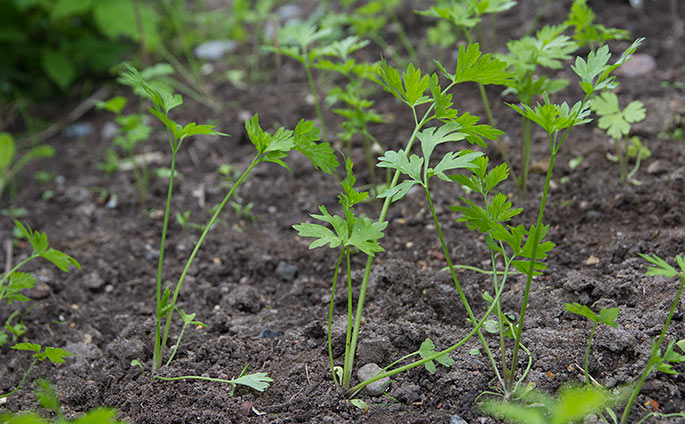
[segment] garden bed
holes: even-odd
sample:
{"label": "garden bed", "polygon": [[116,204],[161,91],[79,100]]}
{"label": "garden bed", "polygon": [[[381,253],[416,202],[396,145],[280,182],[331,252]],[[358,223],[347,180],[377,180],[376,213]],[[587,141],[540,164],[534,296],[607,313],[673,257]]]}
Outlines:
{"label": "garden bed", "polygon": [[[12,204],[28,211],[22,220],[47,233],[53,246],[77,258],[84,271],[64,274],[42,262],[30,265],[40,282],[30,295],[36,302],[26,317],[29,341],[68,349],[75,356],[57,367],[42,362],[30,375],[52,381],[69,417],[101,405],[116,407],[120,419],[139,424],[210,423],[370,422],[447,423],[456,415],[471,423],[495,423],[476,407],[475,399],[492,384],[493,374],[486,357],[467,353],[480,345],[475,338],[451,354],[456,363],[431,375],[422,367],[394,376],[387,392],[397,400],[358,394],[371,406],[367,412],[353,406],[333,382],[328,366],[326,324],[336,253],[327,249],[308,250],[309,239],[299,238],[291,226],[307,220],[320,204],[337,211],[337,178],[316,172],[303,156],[292,154],[287,160],[292,172],[272,164],[261,165],[238,191],[244,205],[254,202],[250,217],[226,211],[203,246],[181,292],[178,305],[209,327],[187,329],[178,353],[163,375],[199,375],[234,379],[247,363],[250,371],[266,371],[275,381],[263,394],[241,387],[230,397],[230,386],[202,381],[153,381],[130,361],[151,362],[155,277],[166,184],[154,179],[145,208],[138,205],[129,172],[107,178],[97,166],[110,142],[101,131],[111,117],[94,110],[79,120],[94,125],[95,132],[79,140],[60,135],[50,141],[58,149],[56,159],[39,167],[60,175],[50,186],[24,185]],[[583,356],[591,327],[588,321],[564,311],[564,303],[580,302],[594,309],[619,306],[618,328],[600,327],[593,345],[589,374],[611,388],[639,377],[677,291],[675,279],[645,276],[645,262],[637,253],[654,253],[669,260],[685,253],[685,142],[672,134],[685,118],[683,64],[673,58],[683,46],[671,38],[671,21],[666,2],[646,0],[644,10],[632,9],[627,1],[590,1],[603,25],[629,29],[633,37],[647,37],[639,52],[655,58],[658,67],[637,78],[619,74],[621,104],[640,99],[646,106],[648,118],[633,129],[653,154],[636,174],[641,186],[619,181],[619,166],[606,160],[609,138],[594,123],[573,129],[557,160],[544,223],[551,226],[547,239],[556,244],[546,261],[549,269],[534,279],[523,342],[532,351],[533,367],[527,380],[551,394],[567,382],[583,382]],[[416,349],[429,336],[440,349],[449,346],[472,330],[454,287],[422,193],[414,192],[390,207],[385,235],[369,281],[356,364],[373,362],[383,366]],[[187,141],[177,161],[183,179],[177,183],[172,211],[191,210],[190,221],[203,223],[209,208],[225,196],[217,169],[224,163],[242,171],[255,152],[244,130],[243,118],[258,112],[264,129],[278,122],[290,129],[302,118],[315,119],[314,107],[307,101],[307,81],[297,62],[284,60],[281,81],[241,91],[223,83],[213,89],[216,98],[237,105],[217,114],[189,100],[173,114],[177,122],[216,122],[216,128],[232,137],[200,137]],[[465,193],[455,185],[435,181],[433,197],[454,262],[479,267],[490,257],[484,238],[456,221],[458,215],[449,209]],[[640,395],[630,423],[654,409],[664,413],[684,411],[685,377],[652,373]],[[370,129],[387,149],[401,149],[413,129],[408,109],[381,90],[376,95],[376,110],[386,115],[388,123]],[[168,239],[165,278],[176,279],[200,232],[172,222]],[[521,198],[512,179],[502,189],[523,212],[513,223],[534,223],[545,175],[532,171],[527,198]],[[499,101],[492,104],[498,127],[506,132],[501,141],[515,165],[518,160],[519,115]],[[10,390],[31,362],[29,356],[4,348],[0,368],[0,393]],[[489,306],[480,295],[492,285],[487,276],[464,270],[457,273],[477,317]],[[532,18],[537,1],[500,16],[500,40],[521,37],[522,23]],[[485,114],[475,85],[463,84],[454,95],[455,108],[481,116]],[[347,301],[343,290],[338,290],[334,316],[335,358],[341,362]],[[31,384],[27,384],[1,407],[13,411],[36,408]],[[501,298],[505,309],[517,311],[526,276],[515,276]],[[666,339],[681,339],[685,333],[685,305],[681,300]],[[399,15],[412,37],[421,37],[426,19],[407,12]],[[541,23],[557,23],[565,19],[569,2],[552,2]],[[545,134],[534,128],[532,156],[536,162],[548,156]],[[358,180],[368,182],[363,150],[356,145],[352,153]],[[562,71],[573,83],[558,98],[576,102],[580,91],[568,66]],[[168,161],[168,143],[160,130],[149,144]],[[355,296],[365,261],[362,254],[352,259]],[[356,209],[376,219],[381,203],[368,201]],[[11,221],[4,218],[0,239],[11,239]],[[494,142],[486,152],[495,164],[502,160]],[[622,52],[629,42],[615,42],[611,52]],[[572,170],[568,161],[582,155],[582,165]],[[369,46],[363,54],[375,59],[380,53]],[[52,199],[40,200],[46,188],[55,191]],[[19,244],[14,253],[24,256],[27,247]],[[502,90],[488,87],[491,100]],[[685,422],[681,417],[652,422]],[[326,114],[331,129],[337,117]],[[37,166],[19,177],[28,179]]]}

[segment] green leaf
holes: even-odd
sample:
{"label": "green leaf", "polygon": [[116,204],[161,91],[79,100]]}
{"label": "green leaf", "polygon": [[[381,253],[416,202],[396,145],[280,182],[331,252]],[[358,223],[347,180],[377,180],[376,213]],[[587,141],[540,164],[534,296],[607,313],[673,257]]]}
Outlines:
{"label": "green leaf", "polygon": [[406,180],[398,184],[393,187],[389,187],[377,196],[379,198],[391,198],[391,201],[394,202],[399,200],[403,198],[414,185],[418,184],[418,182],[414,180]]}
{"label": "green leaf", "polygon": [[51,363],[56,364],[60,364],[64,362],[66,357],[73,356],[70,352],[60,348],[49,347],[45,347],[45,350],[41,354],[37,356],[38,360],[41,361],[48,359]]}
{"label": "green leaf", "polygon": [[215,125],[209,125],[203,124],[199,125],[191,122],[181,129],[178,133],[178,137],[179,142],[184,140],[189,137],[197,135],[211,135],[228,136],[228,135],[214,130]]}
{"label": "green leaf", "polygon": [[62,90],[66,90],[76,78],[77,72],[74,63],[64,54],[58,51],[52,50],[44,50],[41,59],[41,65],[46,75]]}
{"label": "green leaf", "polygon": [[313,121],[301,119],[298,123],[294,131],[293,139],[294,145],[294,149],[300,152],[311,161],[315,168],[331,175],[339,165],[337,158],[333,149],[328,143],[315,143],[320,140],[319,130]]}
{"label": "green leaf", "polygon": [[235,384],[246,386],[251,388],[257,391],[262,392],[269,387],[270,383],[274,381],[272,378],[268,377],[267,373],[261,372],[256,373],[244,375],[236,379],[232,380]]}
{"label": "green leaf", "polygon": [[38,344],[30,343],[25,343],[27,342],[23,343],[20,343],[15,345],[11,347],[13,349],[25,351],[30,351],[36,353],[36,354],[40,352],[42,348],[42,346]]}
{"label": "green leaf", "polygon": [[68,272],[70,266],[73,266],[80,270],[81,270],[81,265],[72,257],[52,248],[47,249],[47,250],[40,253],[40,256],[52,263],[64,272]]}
{"label": "green leaf", "polygon": [[465,139],[465,135],[458,131],[460,125],[455,122],[450,122],[438,128],[432,127],[417,133],[417,138],[420,140],[422,153],[425,166],[427,166],[430,161],[434,148],[440,144],[447,142],[459,141]]}
{"label": "green leaf", "polygon": [[589,386],[580,388],[568,388],[561,391],[558,402],[554,408],[550,424],[564,424],[578,420],[581,420],[590,414],[601,410],[612,403],[613,397],[608,391]]}
{"label": "green leaf", "polygon": [[[418,351],[419,355],[424,359],[432,356],[438,353],[435,349],[435,345],[430,338],[427,338],[421,345]],[[438,363],[444,366],[449,367],[455,362],[448,354],[444,354],[435,358]],[[435,373],[436,369],[435,365],[432,360],[424,363],[424,365],[427,371],[431,374]]]}
{"label": "green leaf", "polygon": [[630,132],[630,124],[643,120],[646,112],[642,102],[638,101],[632,101],[622,112],[619,105],[618,98],[615,93],[607,91],[602,91],[599,96],[593,98],[591,104],[591,109],[600,116],[598,124],[599,128],[606,130],[608,135],[617,140],[622,138]]}
{"label": "green leaf", "polygon": [[369,408],[368,404],[364,401],[360,399],[350,399],[349,402],[354,406],[359,409],[364,410],[368,410]]}
{"label": "green leaf", "polygon": [[403,150],[396,151],[389,150],[382,156],[379,159],[378,167],[395,169],[408,176],[418,183],[422,182],[422,177],[421,173],[424,160],[417,155],[412,155],[411,158],[407,158],[406,152]]}
{"label": "green leaf", "polygon": [[57,0],[50,12],[50,17],[53,21],[76,15],[82,15],[90,9],[92,1],[90,0]]}
{"label": "green leaf", "polygon": [[486,193],[491,191],[500,183],[508,178],[509,174],[509,169],[506,163],[502,163],[489,171],[485,178],[485,183]]}
{"label": "green leaf", "polygon": [[0,134],[0,179],[2,179],[2,175],[9,167],[12,163],[16,150],[16,146],[13,138],[11,134],[4,132]]}
{"label": "green leaf", "polygon": [[87,412],[85,415],[84,415],[75,420],[72,424],[125,424],[125,422],[116,420],[116,410],[109,408],[97,408]]}
{"label": "green leaf", "polygon": [[37,231],[34,232],[28,225],[23,225],[19,220],[14,220],[15,226],[23,235],[29,242],[32,246],[34,253],[39,253],[45,251],[48,247],[48,241],[46,233],[41,233]]}
{"label": "green leaf", "polygon": [[457,66],[453,75],[447,74],[445,75],[455,83],[470,82],[474,82],[484,84],[504,85],[512,81],[513,74],[507,70],[507,62],[495,58],[490,54],[481,55],[479,43],[474,43],[467,46],[460,45],[457,56]]}
{"label": "green leaf", "polygon": [[105,102],[97,102],[96,107],[100,109],[104,109],[112,112],[119,115],[127,103],[127,99],[122,96],[116,96]]}
{"label": "green leaf", "polygon": [[604,324],[616,328],[618,324],[614,321],[618,316],[620,312],[620,308],[602,308],[598,315],[585,305],[582,305],[576,302],[572,304],[565,304],[565,309],[572,313],[583,316],[594,322]]}
{"label": "green leaf", "polygon": [[298,235],[302,237],[312,237],[318,239],[311,242],[308,249],[312,249],[327,245],[328,243],[330,248],[335,248],[341,245],[342,241],[335,233],[328,228],[318,224],[306,223],[300,223],[302,224],[293,225],[293,228],[298,231]]}
{"label": "green leaf", "polygon": [[413,107],[430,101],[430,98],[422,94],[428,89],[430,83],[430,79],[428,75],[421,75],[421,70],[416,68],[411,64],[408,65],[406,70],[401,77],[398,71],[389,65],[383,60],[381,62],[379,70],[380,82],[384,89],[411,107]]}
{"label": "green leaf", "polygon": [[383,230],[387,227],[388,223],[387,221],[381,222],[372,221],[366,217],[361,217],[356,219],[352,227],[350,237],[346,244],[355,247],[369,256],[373,257],[375,253],[384,251],[377,240],[381,239],[384,235]]}
{"label": "green leaf", "polygon": [[36,279],[32,274],[16,271],[9,275],[9,282],[5,288],[5,290],[3,298],[7,300],[8,305],[15,301],[29,301],[30,299],[18,292],[23,289],[29,289],[35,287]]}
{"label": "green leaf", "polygon": [[158,28],[160,17],[154,9],[150,5],[143,3],[137,1],[135,5],[132,0],[96,0],[93,5],[93,19],[101,33],[111,40],[124,37],[137,41],[141,39],[136,13],[139,13],[139,21],[142,26],[146,47],[151,50],[155,49],[161,40]]}
{"label": "green leaf", "polygon": [[51,384],[45,380],[39,379],[35,382],[38,387],[36,391],[36,397],[41,407],[57,413],[61,411],[60,407],[60,403],[58,398],[56,392]]}
{"label": "green leaf", "polygon": [[443,173],[445,172],[457,169],[474,169],[477,165],[473,164],[473,160],[483,155],[483,152],[473,152],[465,150],[463,151],[446,153],[437,165],[433,168],[429,168],[427,171],[427,179],[434,175],[440,179],[448,182],[453,181]]}
{"label": "green leaf", "polygon": [[680,275],[679,274],[678,271],[664,260],[654,254],[648,255],[638,253],[641,257],[653,265],[654,266],[648,266],[646,274],[652,276],[662,276],[668,278],[672,278]]}

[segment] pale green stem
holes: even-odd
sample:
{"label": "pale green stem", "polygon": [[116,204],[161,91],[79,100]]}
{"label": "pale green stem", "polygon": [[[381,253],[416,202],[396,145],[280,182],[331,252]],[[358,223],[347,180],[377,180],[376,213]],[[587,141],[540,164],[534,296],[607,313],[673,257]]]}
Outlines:
{"label": "pale green stem", "polygon": [[[349,369],[351,370],[353,366],[357,342],[360,329],[362,315],[366,291],[374,258],[373,256],[368,256],[361,285],[353,329],[349,362]],[[434,104],[432,104],[425,113],[421,121],[417,121],[415,108],[411,107],[416,125],[405,148],[405,151],[410,151],[418,133],[425,123],[429,120],[430,114],[434,108]],[[377,222],[384,222],[392,200],[389,196],[384,202]],[[396,185],[400,176],[400,172],[398,169],[394,174],[392,179],[388,187],[390,188]],[[443,94],[456,84],[451,82],[442,92]]]}
{"label": "pale green stem", "polygon": [[351,257],[351,247],[346,247],[346,261],[347,283],[348,308],[347,319],[346,338],[344,362],[343,375],[343,387],[349,387],[352,370],[350,360],[350,349],[352,330],[352,318],[353,310],[352,289],[351,266],[350,255]]}
{"label": "pale green stem", "polygon": [[257,164],[261,162],[261,158],[259,154],[253,159],[251,163],[234,184],[228,193],[219,205],[213,215],[205,226],[203,232],[189,257],[178,281],[171,300],[169,304],[169,310],[166,315],[165,320],[165,325],[163,337],[160,345],[165,347],[171,323],[171,317],[183,282],[201,246],[225,205],[237,188],[245,179],[249,173]]}
{"label": "pale green stem", "polygon": [[[0,287],[4,287],[4,285],[5,281],[9,279],[10,275],[11,275],[27,263],[32,260],[39,257],[39,255],[35,253],[32,254],[32,255],[23,260],[15,266],[3,276],[0,280]],[[2,296],[0,296],[0,299],[2,299]]]}
{"label": "pale green stem", "polygon": [[[428,205],[431,212],[442,249],[452,277],[462,303],[469,317],[470,321],[475,325],[477,320],[471,308],[459,281],[452,263],[450,255],[442,233],[440,224],[435,211],[431,195],[427,185],[423,185],[427,200]],[[485,339],[480,330],[479,329],[476,333],[481,342],[488,357],[498,380],[504,388],[504,382],[500,374],[493,356]]]}
{"label": "pale green stem", "polygon": [[170,211],[175,173],[177,147],[176,140],[173,139],[171,133],[167,131],[172,153],[172,157],[167,196],[164,215],[162,233],[159,252],[158,267],[156,283],[156,303],[155,326],[155,333],[153,355],[152,374],[161,367],[162,361],[162,345],[160,335],[161,320],[162,282],[163,266],[166,240]]}
{"label": "pale green stem", "polygon": [[184,322],[184,323],[180,332],[176,343],[168,360],[165,365],[165,366],[169,366],[169,365],[173,359],[180,345],[181,340],[184,334],[185,329],[187,328],[188,324]]}
{"label": "pale green stem", "polygon": [[467,335],[458,342],[446,349],[435,354],[393,370],[378,374],[375,376],[358,384],[347,391],[345,395],[349,398],[369,384],[382,379],[413,368],[434,360],[443,355],[446,355],[460,347],[468,341],[479,330],[495,308],[495,304],[499,301],[502,291],[503,286],[501,286],[499,292],[497,292],[492,304],[489,307],[482,318]]}
{"label": "pale green stem", "polygon": [[[326,127],[323,115],[320,104],[319,98],[314,81],[311,70],[311,65],[308,59],[305,56],[303,63],[305,69],[310,90],[313,97],[316,112],[319,122],[319,126],[321,130],[322,138],[324,142],[328,142]],[[304,53],[306,56],[307,52]]]}
{"label": "pale green stem", "polygon": [[586,386],[590,386],[589,367],[589,361],[591,346],[596,330],[599,322],[595,321],[589,337],[588,345],[586,351],[584,361],[584,370],[586,382]]}
{"label": "pale green stem", "polygon": [[335,372],[335,368],[333,360],[332,345],[332,320],[333,316],[334,302],[335,290],[339,273],[340,268],[345,250],[341,249],[334,273],[333,282],[331,292],[331,296],[329,308],[328,323],[328,351],[331,370],[334,382],[338,382]]}
{"label": "pale green stem", "polygon": [[35,358],[23,376],[21,380],[17,386],[11,391],[5,394],[0,395],[0,399],[10,396],[19,390],[19,389],[23,384],[31,371],[35,365],[38,361],[38,358]]}

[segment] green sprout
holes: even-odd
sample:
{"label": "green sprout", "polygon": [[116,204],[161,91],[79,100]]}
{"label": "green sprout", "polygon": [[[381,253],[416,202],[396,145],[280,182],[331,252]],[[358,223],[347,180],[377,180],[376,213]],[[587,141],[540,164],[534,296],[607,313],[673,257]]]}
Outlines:
{"label": "green sprout", "polygon": [[572,313],[586,317],[594,323],[589,338],[584,361],[584,369],[586,385],[590,385],[589,364],[590,352],[592,342],[598,326],[601,323],[609,326],[615,328],[617,327],[616,319],[620,312],[620,308],[602,308],[598,315],[586,306],[578,303],[568,304],[568,303],[564,305],[566,310]]}
{"label": "green sprout", "polygon": [[31,148],[19,156],[14,138],[11,134],[4,132],[0,132],[0,197],[16,175],[29,163],[35,160],[45,158],[50,158],[54,156],[55,150],[52,146],[46,145],[38,145]]}
{"label": "green sprout", "polygon": [[[604,130],[614,141],[623,143],[617,155],[611,157],[619,162],[621,170],[621,179],[633,182],[633,176],[639,168],[641,161],[651,156],[651,152],[636,138],[628,138],[630,132],[631,124],[645,120],[646,111],[642,102],[638,100],[632,101],[621,111],[617,95],[612,92],[604,91],[592,99],[591,106],[592,110],[599,116],[598,127]],[[630,158],[635,158],[635,165],[632,170],[628,171],[628,162]]]}

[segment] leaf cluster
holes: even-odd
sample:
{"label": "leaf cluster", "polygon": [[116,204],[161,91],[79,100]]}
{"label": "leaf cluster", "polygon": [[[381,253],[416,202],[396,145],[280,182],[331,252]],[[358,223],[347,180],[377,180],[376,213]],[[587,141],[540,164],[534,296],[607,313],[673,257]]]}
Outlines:
{"label": "leaf cluster", "polygon": [[609,91],[602,91],[599,95],[593,98],[591,102],[591,109],[599,116],[598,127],[606,131],[609,136],[616,140],[618,140],[628,135],[630,131],[631,124],[644,120],[646,115],[646,111],[642,102],[638,100],[633,101],[626,106],[622,111],[620,108],[617,95]]}
{"label": "leaf cluster", "polygon": [[595,14],[587,4],[587,0],[574,0],[570,10],[569,18],[563,23],[574,28],[574,32],[573,39],[581,46],[588,44],[594,45],[594,43],[603,44],[607,41],[612,40],[624,40],[629,38],[629,31],[616,28],[608,28],[600,24],[594,23]]}
{"label": "leaf cluster", "polygon": [[[434,344],[430,338],[426,338],[419,348],[418,352],[422,359],[425,359],[433,356],[438,352],[434,349],[436,348]],[[434,359],[438,363],[446,367],[450,367],[456,362],[447,354],[443,354]],[[431,360],[423,364],[424,366],[430,374],[435,374],[436,369],[435,363]]]}
{"label": "leaf cluster", "polygon": [[302,223],[293,226],[299,236],[316,238],[309,245],[310,250],[327,245],[331,248],[336,248],[340,246],[344,249],[355,247],[369,256],[373,256],[377,253],[384,251],[379,242],[384,235],[383,231],[387,226],[387,222],[373,221],[367,217],[357,217],[354,212],[354,206],[368,198],[368,192],[360,192],[353,188],[356,180],[352,170],[353,166],[351,159],[346,158],[346,177],[341,183],[343,190],[338,196],[339,202],[344,212],[344,217],[337,215],[331,215],[323,205],[319,206],[320,214],[311,214],[312,218],[326,223],[334,229],[332,231],[328,226],[311,223]]}
{"label": "leaf cluster", "polygon": [[421,157],[415,154],[408,155],[404,150],[394,151],[387,151],[379,160],[378,167],[398,170],[409,178],[393,187],[387,189],[378,196],[382,198],[389,198],[394,202],[404,197],[413,186],[418,184],[428,191],[429,179],[435,176],[442,180],[450,182],[450,178],[446,172],[462,169],[472,169],[477,166],[471,162],[484,154],[480,152],[475,152],[466,150],[446,153],[435,166],[430,167],[431,157],[434,150],[440,144],[468,139],[466,134],[460,131],[461,127],[458,122],[450,122],[439,127],[430,127],[418,133],[417,138],[419,139],[422,153]]}
{"label": "leaf cluster", "polygon": [[636,50],[643,42],[645,38],[638,38],[631,44],[613,64],[609,64],[611,54],[607,45],[603,45],[595,51],[591,51],[585,60],[579,56],[575,59],[575,64],[570,66],[573,70],[581,79],[580,84],[581,89],[589,96],[598,91],[615,89],[618,85],[614,76],[610,74],[630,59]]}

